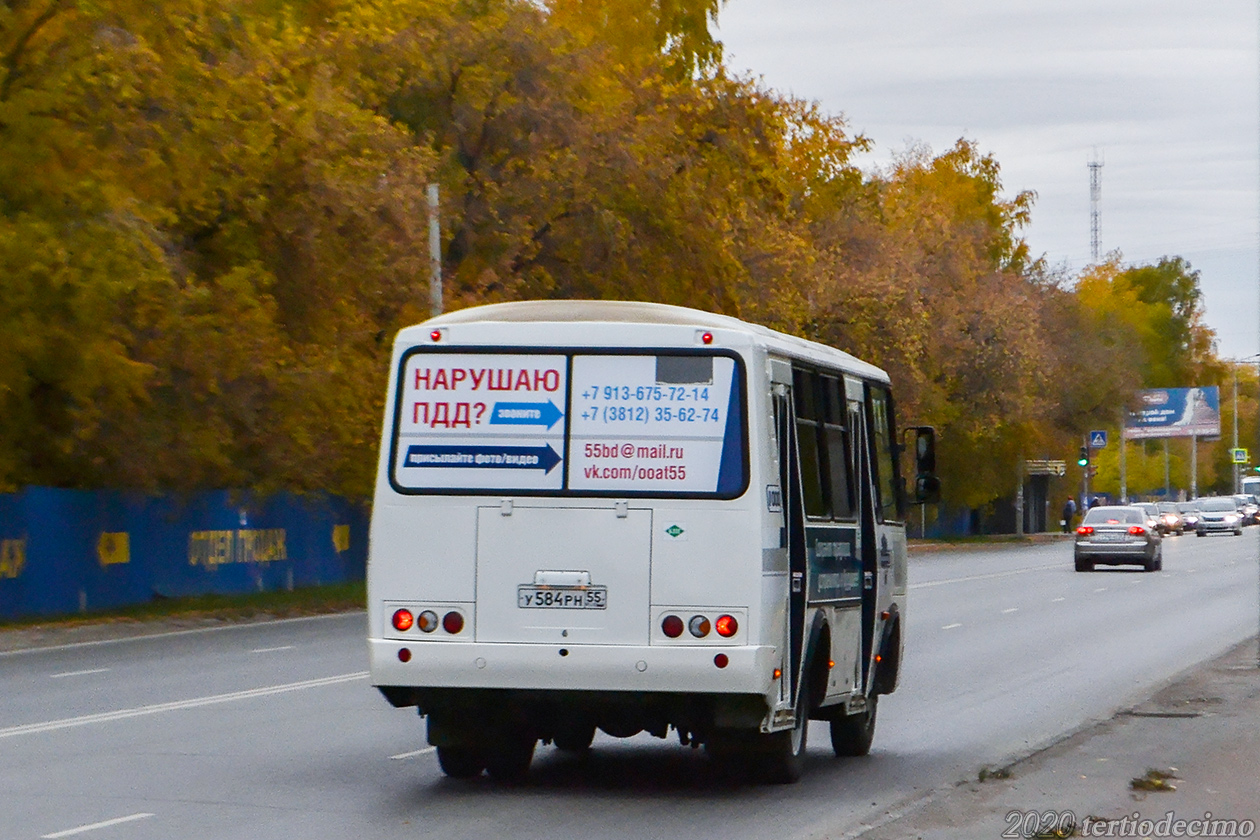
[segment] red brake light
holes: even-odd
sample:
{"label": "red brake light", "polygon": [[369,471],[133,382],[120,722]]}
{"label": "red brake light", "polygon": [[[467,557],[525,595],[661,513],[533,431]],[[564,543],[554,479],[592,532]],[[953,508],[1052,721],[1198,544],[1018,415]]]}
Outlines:
{"label": "red brake light", "polygon": [[413,626],[414,620],[412,613],[405,609],[397,609],[392,617],[392,625],[396,630],[401,632],[409,630]]}
{"label": "red brake light", "polygon": [[662,621],[661,627],[664,634],[670,638],[678,638],[683,632],[684,628],[684,624],[681,618],[675,615],[667,615]]}
{"label": "red brake light", "polygon": [[458,611],[451,611],[444,616],[442,622],[443,629],[450,634],[457,634],[464,628],[464,618]]}
{"label": "red brake light", "polygon": [[1094,528],[1091,526],[1082,525],[1076,529],[1076,533],[1080,535],[1090,535],[1094,533]]}
{"label": "red brake light", "polygon": [[1141,536],[1147,533],[1146,529],[1142,526],[1134,525],[1127,530],[1130,535]]}
{"label": "red brake light", "polygon": [[717,619],[715,623],[715,628],[719,635],[728,638],[736,634],[738,627],[738,622],[733,616],[724,614]]}
{"label": "red brake light", "polygon": [[705,345],[709,345],[713,343],[714,338],[713,334],[709,332],[705,332],[702,336],[702,341]]}

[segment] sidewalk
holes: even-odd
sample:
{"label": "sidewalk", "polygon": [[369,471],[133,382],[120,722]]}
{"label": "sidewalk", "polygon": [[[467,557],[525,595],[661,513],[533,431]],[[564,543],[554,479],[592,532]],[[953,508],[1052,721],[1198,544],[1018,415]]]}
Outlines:
{"label": "sidewalk", "polygon": [[[983,781],[977,779],[940,792],[907,807],[901,814],[891,813],[865,831],[843,835],[868,840],[975,840],[1012,837],[1092,837],[1260,836],[1260,671],[1257,667],[1257,640],[1253,638],[1213,661],[1193,669],[1146,701],[1007,768],[996,769]],[[1075,818],[1075,832],[1039,833],[1031,827],[1065,826],[1065,810]],[[1172,776],[1161,783],[1162,773]]]}

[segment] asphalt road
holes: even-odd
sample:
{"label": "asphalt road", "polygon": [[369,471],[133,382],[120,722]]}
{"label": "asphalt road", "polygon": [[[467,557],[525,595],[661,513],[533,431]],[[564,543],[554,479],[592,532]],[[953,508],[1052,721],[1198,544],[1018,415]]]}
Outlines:
{"label": "asphalt road", "polygon": [[881,701],[875,747],[867,758],[834,759],[823,725],[814,730],[805,779],[790,787],[765,787],[729,781],[715,773],[701,752],[646,736],[620,741],[600,735],[585,761],[540,746],[528,785],[506,789],[486,778],[461,783],[443,778],[415,713],[390,708],[366,681],[363,614],[325,617],[0,655],[0,838],[296,838],[677,838],[846,837],[917,797],[1018,757],[1139,700],[1171,677],[1257,632],[1259,527],[1242,536],[1166,540],[1164,572],[1147,574],[1126,567],[1074,574],[1068,543],[1008,549],[954,550],[912,557],[905,671],[900,690]]}

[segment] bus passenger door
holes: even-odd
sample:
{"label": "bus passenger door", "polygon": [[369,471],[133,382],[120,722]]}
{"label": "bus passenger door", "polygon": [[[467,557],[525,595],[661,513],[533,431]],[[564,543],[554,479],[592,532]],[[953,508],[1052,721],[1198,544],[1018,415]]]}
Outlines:
{"label": "bus passenger door", "polygon": [[786,673],[788,694],[794,706],[799,686],[805,621],[807,557],[805,543],[805,524],[796,436],[796,423],[790,386],[776,383],[774,387],[773,400],[780,469],[780,483],[784,499],[783,508],[785,523],[783,531],[789,558],[788,628],[789,644]]}
{"label": "bus passenger door", "polygon": [[852,432],[856,482],[858,490],[859,546],[862,579],[861,620],[861,669],[859,691],[864,694],[869,684],[869,673],[873,652],[875,622],[879,583],[876,538],[876,503],[871,466],[871,443],[863,403],[850,398],[848,402],[849,425]]}

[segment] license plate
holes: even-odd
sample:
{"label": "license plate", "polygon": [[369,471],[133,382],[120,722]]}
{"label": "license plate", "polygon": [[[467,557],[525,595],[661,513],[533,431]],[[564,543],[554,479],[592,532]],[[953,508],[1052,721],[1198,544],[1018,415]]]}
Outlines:
{"label": "license plate", "polygon": [[1126,535],[1120,534],[1094,534],[1094,542],[1121,542],[1126,539]]}
{"label": "license plate", "polygon": [[542,587],[522,584],[518,589],[518,608],[537,609],[607,609],[607,588],[603,586],[571,587]]}

